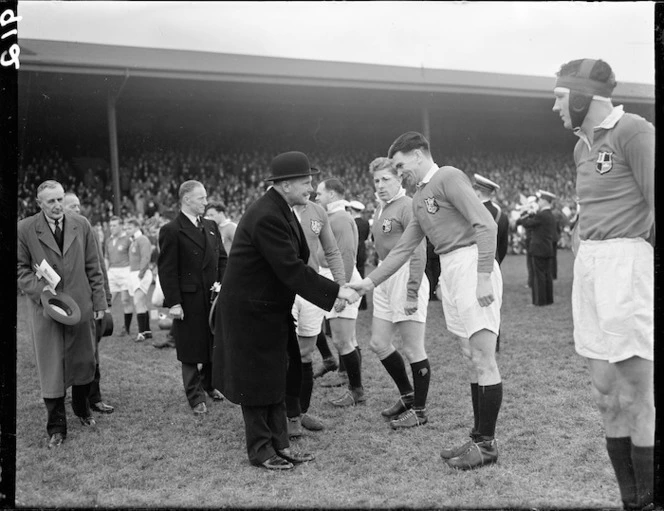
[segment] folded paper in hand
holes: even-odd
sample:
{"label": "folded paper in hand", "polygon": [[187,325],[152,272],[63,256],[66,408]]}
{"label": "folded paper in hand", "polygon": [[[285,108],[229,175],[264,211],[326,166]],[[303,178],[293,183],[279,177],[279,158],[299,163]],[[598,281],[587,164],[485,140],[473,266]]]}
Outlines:
{"label": "folded paper in hand", "polygon": [[59,282],[60,282],[61,278],[49,264],[44,258],[39,265],[34,264],[36,272],[38,278],[44,278],[50,287],[54,290]]}

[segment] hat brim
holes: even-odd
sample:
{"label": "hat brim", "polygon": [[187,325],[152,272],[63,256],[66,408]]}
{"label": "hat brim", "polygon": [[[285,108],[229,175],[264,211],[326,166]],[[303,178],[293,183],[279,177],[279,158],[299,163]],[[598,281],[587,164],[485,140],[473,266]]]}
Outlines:
{"label": "hat brim", "polygon": [[100,337],[107,337],[112,335],[113,333],[114,326],[112,314],[108,313],[105,313],[102,319],[96,321],[98,329],[99,327],[102,333]]}
{"label": "hat brim", "polygon": [[319,169],[314,167],[310,167],[310,172],[306,173],[298,173],[281,176],[270,176],[264,179],[264,181],[273,181],[273,182],[285,180],[292,179],[300,177],[306,177],[316,175],[320,173]]}
{"label": "hat brim", "polygon": [[40,299],[46,313],[53,320],[65,325],[71,326],[79,323],[81,319],[81,312],[79,306],[68,293],[60,292],[56,295],[54,295],[48,291],[44,291],[41,295]]}

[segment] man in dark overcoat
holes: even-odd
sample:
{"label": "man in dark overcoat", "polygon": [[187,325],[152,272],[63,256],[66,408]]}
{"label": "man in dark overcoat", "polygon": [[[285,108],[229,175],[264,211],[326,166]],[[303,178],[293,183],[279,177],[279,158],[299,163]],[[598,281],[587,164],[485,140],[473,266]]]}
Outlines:
{"label": "man in dark overcoat", "polygon": [[522,225],[527,229],[531,230],[529,253],[532,259],[532,304],[539,306],[553,304],[553,276],[552,271],[553,243],[557,236],[557,222],[551,211],[551,204],[556,196],[540,189],[537,193],[538,209],[536,213],[527,215],[517,220],[517,225]]}
{"label": "man in dark overcoat", "polygon": [[304,233],[291,208],[297,204],[306,205],[312,191],[311,176],[319,172],[311,168],[307,155],[294,151],[276,155],[271,164],[271,176],[265,179],[274,185],[249,207],[238,224],[222,285],[216,312],[213,369],[213,384],[232,402],[242,405],[249,461],[254,465],[276,470],[293,469],[293,464],[312,460],[314,455],[296,452],[289,447],[285,401],[287,367],[289,363],[301,369],[301,361],[296,332],[291,312],[296,294],[327,311],[331,310],[337,299],[358,301],[359,295],[320,275],[308,265],[309,251]]}
{"label": "man in dark overcoat", "polygon": [[[90,409],[88,398],[96,367],[95,352],[95,320],[102,319],[107,306],[103,279],[95,234],[89,222],[82,216],[64,211],[64,189],[58,181],[48,180],[38,186],[37,201],[42,211],[19,222],[17,228],[17,279],[19,288],[26,294],[28,324],[34,347],[42,395],[48,412],[47,427],[50,448],[58,447],[67,436],[65,401],[66,388],[72,386],[72,409],[85,427],[95,426]],[[35,265],[40,265],[44,259],[61,278],[52,294],[65,293],[71,297],[80,310],[80,321],[70,325],[63,324],[45,313],[41,300],[42,293],[48,294],[50,286],[36,275]]]}
{"label": "man in dark overcoat", "polygon": [[[216,222],[203,218],[208,195],[202,183],[194,180],[183,182],[179,189],[180,214],[159,230],[158,274],[164,295],[163,307],[169,307],[169,314],[173,319],[173,328],[177,357],[182,365],[182,375],[186,397],[195,415],[201,415],[207,412],[206,393],[214,400],[222,400],[221,393],[212,386],[212,348],[213,338],[208,319],[211,306],[212,287],[215,282],[221,282],[227,262],[227,256]],[[202,365],[199,372],[198,364]]]}

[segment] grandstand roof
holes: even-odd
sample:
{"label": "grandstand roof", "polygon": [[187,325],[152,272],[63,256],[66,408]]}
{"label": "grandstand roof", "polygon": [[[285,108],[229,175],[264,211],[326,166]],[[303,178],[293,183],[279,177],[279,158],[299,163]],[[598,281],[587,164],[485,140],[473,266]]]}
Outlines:
{"label": "grandstand roof", "polygon": [[[115,76],[134,87],[133,95],[149,97],[154,93],[142,79],[163,79],[238,84],[231,92],[248,100],[253,90],[238,86],[243,84],[322,87],[429,93],[457,93],[550,99],[555,77],[533,76],[350,63],[175,50],[158,49],[30,39],[21,39],[21,71],[97,76],[101,80]],[[620,102],[654,104],[655,99],[654,84],[619,83],[613,97]],[[215,87],[201,87],[196,92],[210,98],[220,93]],[[95,81],[69,80],[66,88],[87,87]],[[125,80],[132,77],[140,80]]]}

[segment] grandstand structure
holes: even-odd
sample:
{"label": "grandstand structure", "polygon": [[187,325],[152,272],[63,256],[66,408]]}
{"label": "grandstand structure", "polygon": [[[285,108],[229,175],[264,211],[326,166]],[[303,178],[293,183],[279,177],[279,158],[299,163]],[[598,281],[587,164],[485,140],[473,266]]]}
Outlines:
{"label": "grandstand structure", "polygon": [[[570,150],[575,137],[561,128],[558,116],[552,113],[555,71],[545,77],[322,61],[28,39],[20,39],[21,65],[19,72],[19,149],[27,152],[44,134],[64,145],[78,145],[83,138],[96,141],[96,146],[104,148],[101,154],[86,154],[109,160],[116,205],[119,210],[118,136],[124,134],[146,137],[159,133],[178,135],[258,139],[275,135],[293,142],[291,149],[338,144],[380,148],[381,154],[397,135],[410,129],[425,132],[437,153],[472,147],[511,149],[526,147]],[[655,85],[621,82],[619,77],[613,100],[654,123],[655,111]]]}

